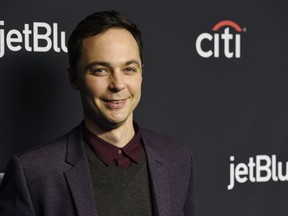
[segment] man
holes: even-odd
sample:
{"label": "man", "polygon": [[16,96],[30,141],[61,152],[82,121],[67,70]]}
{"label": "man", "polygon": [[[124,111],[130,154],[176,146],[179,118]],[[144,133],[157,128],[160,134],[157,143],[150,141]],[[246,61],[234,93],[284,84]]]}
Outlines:
{"label": "man", "polygon": [[0,215],[18,215],[61,216],[66,215],[97,216],[143,216],[153,215],[166,216],[174,216],[179,215],[194,216],[194,195],[193,164],[192,155],[189,150],[170,139],[144,129],[140,129],[133,119],[133,112],[139,102],[141,95],[142,69],[143,65],[141,34],[136,25],[119,13],[114,11],[106,11],[92,14],[79,23],[71,35],[68,42],[69,62],[69,79],[72,87],[80,92],[84,114],[84,119],[81,124],[65,135],[45,145],[13,157],[8,166],[0,190]]}

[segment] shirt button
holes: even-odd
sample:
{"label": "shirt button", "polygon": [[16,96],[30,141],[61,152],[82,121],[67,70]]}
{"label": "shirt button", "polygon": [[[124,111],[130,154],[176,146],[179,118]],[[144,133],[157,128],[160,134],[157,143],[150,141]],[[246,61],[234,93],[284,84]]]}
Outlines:
{"label": "shirt button", "polygon": [[118,151],[119,156],[120,155],[122,154],[122,150],[120,148]]}

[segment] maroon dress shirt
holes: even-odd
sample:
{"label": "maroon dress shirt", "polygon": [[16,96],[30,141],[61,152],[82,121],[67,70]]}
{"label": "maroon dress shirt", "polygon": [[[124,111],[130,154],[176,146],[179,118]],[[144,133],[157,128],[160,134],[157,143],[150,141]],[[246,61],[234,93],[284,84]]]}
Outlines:
{"label": "maroon dress shirt", "polygon": [[83,131],[83,137],[85,141],[90,145],[94,152],[97,157],[104,163],[108,166],[115,164],[124,169],[128,168],[132,163],[139,164],[144,149],[142,143],[141,138],[141,134],[138,126],[135,122],[134,125],[135,135],[122,149],[102,139],[91,132],[86,126],[84,121],[82,125]]}

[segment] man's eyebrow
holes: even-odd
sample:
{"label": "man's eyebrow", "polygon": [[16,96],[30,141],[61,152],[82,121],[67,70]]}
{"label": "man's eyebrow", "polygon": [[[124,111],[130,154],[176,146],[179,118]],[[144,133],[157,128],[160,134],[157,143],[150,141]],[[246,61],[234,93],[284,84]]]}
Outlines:
{"label": "man's eyebrow", "polygon": [[[112,67],[112,64],[108,63],[109,62],[100,61],[97,61],[93,62],[87,65],[86,70],[96,66],[102,66],[110,68]],[[141,67],[140,63],[136,60],[130,60],[125,62],[124,61],[123,66],[127,66],[132,64],[136,64],[139,67]]]}
{"label": "man's eyebrow", "polygon": [[91,62],[91,63],[87,65],[86,70],[88,69],[92,69],[90,68],[97,66],[112,67],[111,66],[108,62],[94,61],[96,62]]}
{"label": "man's eyebrow", "polygon": [[131,60],[124,63],[125,67],[126,66],[133,64],[135,64],[139,67],[141,67],[140,63],[136,60]]}

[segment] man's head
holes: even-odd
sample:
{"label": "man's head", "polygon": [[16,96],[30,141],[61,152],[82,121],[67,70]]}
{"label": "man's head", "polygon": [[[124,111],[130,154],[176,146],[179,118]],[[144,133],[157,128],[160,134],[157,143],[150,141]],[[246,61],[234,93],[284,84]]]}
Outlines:
{"label": "man's head", "polygon": [[133,112],[140,100],[141,94],[142,72],[142,48],[141,35],[135,24],[128,20],[122,15],[116,12],[102,12],[92,14],[85,19],[76,27],[69,40],[68,47],[70,63],[69,72],[70,83],[74,89],[79,90],[81,97],[84,113],[85,122],[88,127],[100,130],[105,130],[118,127],[127,123],[131,126],[133,119]]}
{"label": "man's head", "polygon": [[120,13],[116,11],[105,11],[101,12],[96,12],[88,16],[83,20],[79,23],[70,36],[68,42],[68,51],[70,68],[76,73],[77,67],[78,62],[81,57],[82,45],[83,40],[88,37],[94,36],[104,32],[111,28],[120,28],[125,29],[131,33],[136,41],[138,45],[141,60],[143,65],[143,46],[142,42],[141,33],[135,24]]}

